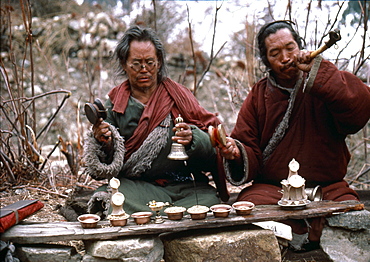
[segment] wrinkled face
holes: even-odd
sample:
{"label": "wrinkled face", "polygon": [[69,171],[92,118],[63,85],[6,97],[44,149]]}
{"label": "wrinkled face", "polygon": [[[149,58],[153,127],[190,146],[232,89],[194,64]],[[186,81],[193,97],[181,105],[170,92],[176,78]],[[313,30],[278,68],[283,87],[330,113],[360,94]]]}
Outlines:
{"label": "wrinkled face", "polygon": [[160,65],[157,58],[155,47],[153,43],[149,41],[141,42],[135,40],[130,43],[130,49],[128,58],[126,64],[122,65],[127,74],[129,82],[130,82],[131,88],[139,90],[143,92],[147,90],[156,88],[157,84],[157,75],[160,68]]}
{"label": "wrinkled face", "polygon": [[276,78],[282,80],[293,80],[297,79],[299,71],[293,64],[294,59],[294,55],[298,54],[300,51],[298,44],[295,41],[291,33],[288,28],[284,28],[277,31],[277,32],[266,37],[265,41],[267,52],[267,58],[270,64],[270,67],[274,73]]}

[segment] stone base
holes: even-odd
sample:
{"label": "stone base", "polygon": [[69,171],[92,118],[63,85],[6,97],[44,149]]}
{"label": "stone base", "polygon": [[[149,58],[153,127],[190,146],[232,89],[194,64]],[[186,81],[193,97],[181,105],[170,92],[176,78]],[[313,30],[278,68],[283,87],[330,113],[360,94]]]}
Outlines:
{"label": "stone base", "polygon": [[213,229],[205,229],[186,231],[178,233],[172,233],[162,234],[160,237],[164,245],[165,254],[163,259],[167,262],[186,262],[209,261],[222,262],[227,261],[234,262],[257,261],[262,262],[281,261],[281,256],[279,246],[277,239],[272,231],[263,229],[253,225],[244,225],[246,226],[229,227]]}
{"label": "stone base", "polygon": [[361,211],[354,211],[328,218],[328,225],[324,227],[320,242],[322,248],[334,262],[340,262],[344,261],[349,262],[370,262],[370,212],[366,210]]}
{"label": "stone base", "polygon": [[15,255],[20,261],[35,262],[51,262],[55,261],[74,262],[81,261],[82,257],[76,250],[74,247],[68,246],[49,244],[41,244],[39,245],[26,245],[17,247]]}
{"label": "stone base", "polygon": [[101,241],[85,242],[86,255],[84,257],[83,262],[90,262],[111,261],[141,262],[143,261],[150,262],[156,262],[160,261],[163,257],[163,244],[157,236],[142,236],[138,237],[131,237],[123,238],[116,240],[107,240]]}

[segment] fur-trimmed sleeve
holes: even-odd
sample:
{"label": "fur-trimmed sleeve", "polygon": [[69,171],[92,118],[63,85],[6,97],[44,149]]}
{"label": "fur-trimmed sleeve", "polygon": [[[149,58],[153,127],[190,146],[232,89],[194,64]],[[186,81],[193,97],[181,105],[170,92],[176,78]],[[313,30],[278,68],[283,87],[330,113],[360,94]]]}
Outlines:
{"label": "fur-trimmed sleeve", "polygon": [[109,128],[112,133],[112,140],[114,144],[113,149],[114,150],[113,157],[113,161],[108,164],[101,161],[106,158],[106,154],[102,151],[102,145],[94,138],[92,130],[88,132],[85,138],[84,149],[84,158],[86,166],[86,173],[96,180],[110,179],[117,176],[122,168],[124,162],[124,158],[126,150],[124,144],[124,140],[114,126],[110,125],[109,124]]}
{"label": "fur-trimmed sleeve", "polygon": [[232,185],[239,186],[247,182],[251,179],[249,178],[248,163],[248,158],[247,153],[244,147],[241,142],[235,139],[236,144],[240,150],[243,163],[242,167],[241,167],[237,165],[233,165],[233,161],[231,161],[224,159],[224,165],[226,176],[226,178]]}

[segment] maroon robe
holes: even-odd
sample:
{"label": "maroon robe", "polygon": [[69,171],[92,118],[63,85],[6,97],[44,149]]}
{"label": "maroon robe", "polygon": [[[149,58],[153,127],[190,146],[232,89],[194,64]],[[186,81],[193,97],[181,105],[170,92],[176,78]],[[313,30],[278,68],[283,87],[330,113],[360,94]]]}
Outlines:
{"label": "maroon robe", "polygon": [[[289,93],[272,85],[268,79],[264,78],[254,85],[239,113],[236,125],[230,136],[241,142],[246,152],[244,156],[244,164],[246,168],[243,179],[247,182],[253,180],[255,184],[243,190],[238,196],[238,200],[246,200],[261,204],[276,204],[282,195],[277,191],[281,189],[280,181],[287,178],[289,170],[288,165],[293,158],[301,164],[298,172],[306,181],[306,187],[323,186],[324,200],[344,200],[357,199],[357,193],[349,188],[347,183],[343,180],[346,174],[350,155],[345,142],[346,135],[358,132],[366,124],[370,117],[370,89],[362,81],[352,74],[339,70],[330,62],[323,60],[312,86],[303,91],[303,83],[298,92],[285,135],[282,140],[268,158],[264,165],[262,165],[262,153],[284,115],[288,105]],[[231,174],[231,183],[240,182],[240,174]]]}

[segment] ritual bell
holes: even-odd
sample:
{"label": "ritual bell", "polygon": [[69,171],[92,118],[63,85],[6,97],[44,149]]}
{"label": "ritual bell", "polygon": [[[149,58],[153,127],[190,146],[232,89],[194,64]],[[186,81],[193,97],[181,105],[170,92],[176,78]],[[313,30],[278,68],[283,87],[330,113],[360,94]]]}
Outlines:
{"label": "ritual bell", "polygon": [[[175,160],[187,160],[188,158],[188,156],[185,151],[185,147],[181,144],[174,142],[173,142],[171,146],[171,150],[169,155],[167,157],[168,159]],[[179,115],[175,120],[175,124],[183,122],[183,118]],[[180,129],[176,130],[179,131],[180,131]]]}

